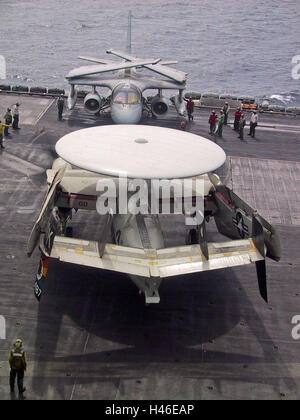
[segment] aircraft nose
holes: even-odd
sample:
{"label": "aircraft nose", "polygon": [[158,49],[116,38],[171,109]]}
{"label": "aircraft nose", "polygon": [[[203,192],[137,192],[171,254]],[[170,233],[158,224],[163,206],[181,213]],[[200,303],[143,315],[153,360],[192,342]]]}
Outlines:
{"label": "aircraft nose", "polygon": [[131,105],[127,104],[126,105],[120,104],[113,104],[111,107],[111,117],[113,121],[117,124],[137,124],[140,122],[142,115],[142,105],[138,104]]}

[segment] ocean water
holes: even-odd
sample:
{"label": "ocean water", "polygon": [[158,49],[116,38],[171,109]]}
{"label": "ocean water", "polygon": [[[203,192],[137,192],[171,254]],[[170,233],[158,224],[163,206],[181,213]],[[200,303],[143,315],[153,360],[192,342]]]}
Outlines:
{"label": "ocean water", "polygon": [[7,82],[14,84],[68,88],[64,77],[70,69],[85,64],[76,56],[87,55],[103,58],[108,55],[104,52],[110,48],[126,50],[127,12],[132,10],[132,52],[142,58],[152,57],[167,60],[178,60],[177,68],[188,73],[187,91],[245,94],[261,98],[265,96],[272,97],[274,102],[300,105],[300,81],[292,78],[292,58],[300,53],[300,0],[294,0],[146,0],[11,0],[0,0],[1,10],[0,37],[0,54],[6,58],[7,70]]}

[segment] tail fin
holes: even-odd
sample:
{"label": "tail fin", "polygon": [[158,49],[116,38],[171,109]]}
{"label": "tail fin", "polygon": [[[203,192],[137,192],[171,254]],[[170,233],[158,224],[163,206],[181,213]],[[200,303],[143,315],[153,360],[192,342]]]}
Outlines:
{"label": "tail fin", "polygon": [[131,18],[132,16],[131,9],[128,14],[128,21],[127,38],[127,53],[130,54],[131,54]]}

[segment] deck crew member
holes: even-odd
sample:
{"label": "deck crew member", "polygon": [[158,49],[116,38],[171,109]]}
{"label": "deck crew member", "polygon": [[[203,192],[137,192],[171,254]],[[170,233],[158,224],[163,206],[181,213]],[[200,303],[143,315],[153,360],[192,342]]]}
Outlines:
{"label": "deck crew member", "polygon": [[189,122],[191,120],[193,120],[194,104],[194,103],[191,97],[188,98],[190,99],[184,99],[187,103],[187,108]]}
{"label": "deck crew member", "polygon": [[19,129],[19,103],[16,103],[13,108],[13,112],[12,113],[13,119],[12,128],[15,130]]}
{"label": "deck crew member", "polygon": [[225,104],[222,109],[222,110],[224,114],[224,125],[227,125],[229,110],[230,110],[230,106],[229,106],[228,102],[225,102]]}
{"label": "deck crew member", "polygon": [[58,119],[61,120],[62,120],[62,116],[64,107],[64,100],[63,95],[60,95],[60,96],[57,100],[58,115]]}
{"label": "deck crew member", "polygon": [[213,133],[212,133],[214,137],[214,140],[217,144],[217,138],[219,126],[220,117],[216,114],[215,125],[214,123]]}
{"label": "deck crew member", "polygon": [[209,121],[210,129],[209,134],[213,134],[215,125],[217,118],[217,116],[214,110],[213,110],[209,118],[209,119],[208,123]]}
{"label": "deck crew member", "polygon": [[257,125],[258,121],[258,118],[257,111],[252,111],[250,121],[250,130],[248,134],[249,135],[254,138],[255,136],[255,129]]}
{"label": "deck crew member", "polygon": [[3,128],[7,128],[10,126],[6,124],[2,124],[1,119],[0,121],[0,148],[3,149],[4,149],[3,142]]}
{"label": "deck crew member", "polygon": [[[4,116],[5,124],[9,126],[12,122],[12,118],[11,109],[9,108],[8,107],[7,111]],[[4,135],[6,138],[9,134],[8,128],[10,127],[5,127],[4,130]]]}
{"label": "deck crew member", "polygon": [[219,137],[222,137],[222,132],[225,119],[224,113],[221,109],[220,114],[220,116],[218,120],[218,128],[217,133]]}
{"label": "deck crew member", "polygon": [[239,121],[239,136],[238,138],[242,140],[244,140],[244,128],[246,124],[246,120],[244,114],[242,113],[240,118]]}
{"label": "deck crew member", "polygon": [[235,111],[234,118],[235,116],[234,121],[234,128],[232,128],[236,131],[239,131],[239,123],[241,116],[242,113],[240,108],[236,108],[238,109]]}
{"label": "deck crew member", "polygon": [[9,354],[9,362],[11,370],[10,373],[10,391],[14,393],[15,380],[17,376],[17,381],[19,394],[23,394],[26,389],[23,385],[24,373],[26,369],[27,365],[26,358],[26,354],[23,348],[22,341],[23,340],[17,339],[14,344],[13,348]]}

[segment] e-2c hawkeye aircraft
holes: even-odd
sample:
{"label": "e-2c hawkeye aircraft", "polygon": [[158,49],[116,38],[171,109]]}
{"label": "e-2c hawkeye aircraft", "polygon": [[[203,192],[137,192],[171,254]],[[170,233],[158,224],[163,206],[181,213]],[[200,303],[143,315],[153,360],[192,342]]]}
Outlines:
{"label": "e-2c hawkeye aircraft", "polygon": [[[74,108],[77,100],[77,86],[90,86],[93,90],[84,97],[84,105],[86,110],[94,115],[105,110],[110,110],[112,121],[118,124],[135,124],[140,122],[144,109],[156,117],[160,117],[167,114],[169,107],[169,100],[161,94],[163,89],[179,90],[179,94],[172,96],[172,102],[180,116],[185,116],[186,112],[185,103],[183,99],[183,91],[186,86],[187,74],[176,69],[167,66],[178,61],[161,61],[161,59],[141,59],[131,54],[131,13],[128,18],[127,53],[111,49],[106,51],[109,54],[122,58],[122,62],[83,56],[78,58],[98,64],[75,68],[65,76],[71,87],[68,99],[68,106],[70,110]],[[144,76],[138,73],[135,69],[146,69],[165,77],[166,79]],[[158,91],[157,95],[152,98],[150,105],[142,93],[148,89],[154,89]],[[107,97],[101,97],[97,91],[97,87],[109,88],[112,94]],[[108,77],[107,73],[117,72]]]}
{"label": "e-2c hawkeye aircraft", "polygon": [[[41,262],[35,285],[36,298],[40,299],[50,258],[79,265],[97,268],[101,277],[101,269],[127,274],[145,296],[146,303],[158,303],[160,299],[158,290],[162,279],[174,276],[244,265],[254,262],[256,266],[260,293],[267,302],[266,256],[279,262],[281,253],[280,240],[275,230],[269,223],[222,182],[215,171],[224,165],[226,158],[224,151],[212,141],[188,132],[154,126],[132,125],[110,125],[80,130],[67,134],[56,143],[56,151],[60,157],[54,161],[52,169],[46,171],[49,188],[43,205],[29,239],[27,252],[30,257],[38,244],[41,252]],[[192,219],[194,223],[186,223],[187,236],[186,243],[166,249],[159,217],[165,199],[172,209],[168,217],[172,220],[177,199],[187,198],[194,203],[199,195],[203,197],[203,209],[184,209],[184,216]],[[72,227],[67,226],[72,217],[76,218],[77,211],[86,213],[86,221],[89,225],[88,212],[99,212],[98,201],[99,197],[108,203],[106,214],[98,215],[103,227],[101,233],[93,238],[95,227],[90,225],[90,237],[68,237]],[[136,180],[142,180],[148,186],[156,181],[167,180],[175,183],[166,200],[161,183],[156,190],[146,189],[146,194],[136,197],[136,189],[132,187]],[[206,225],[214,220],[218,230],[225,237],[219,242],[209,242]],[[188,181],[201,181],[203,187],[201,191],[193,184],[186,194],[180,194]],[[132,199],[146,204],[137,212],[132,210]],[[113,192],[99,188],[99,182],[113,185]],[[152,198],[158,198],[158,207],[153,211]],[[109,200],[115,198],[116,202]]]}

